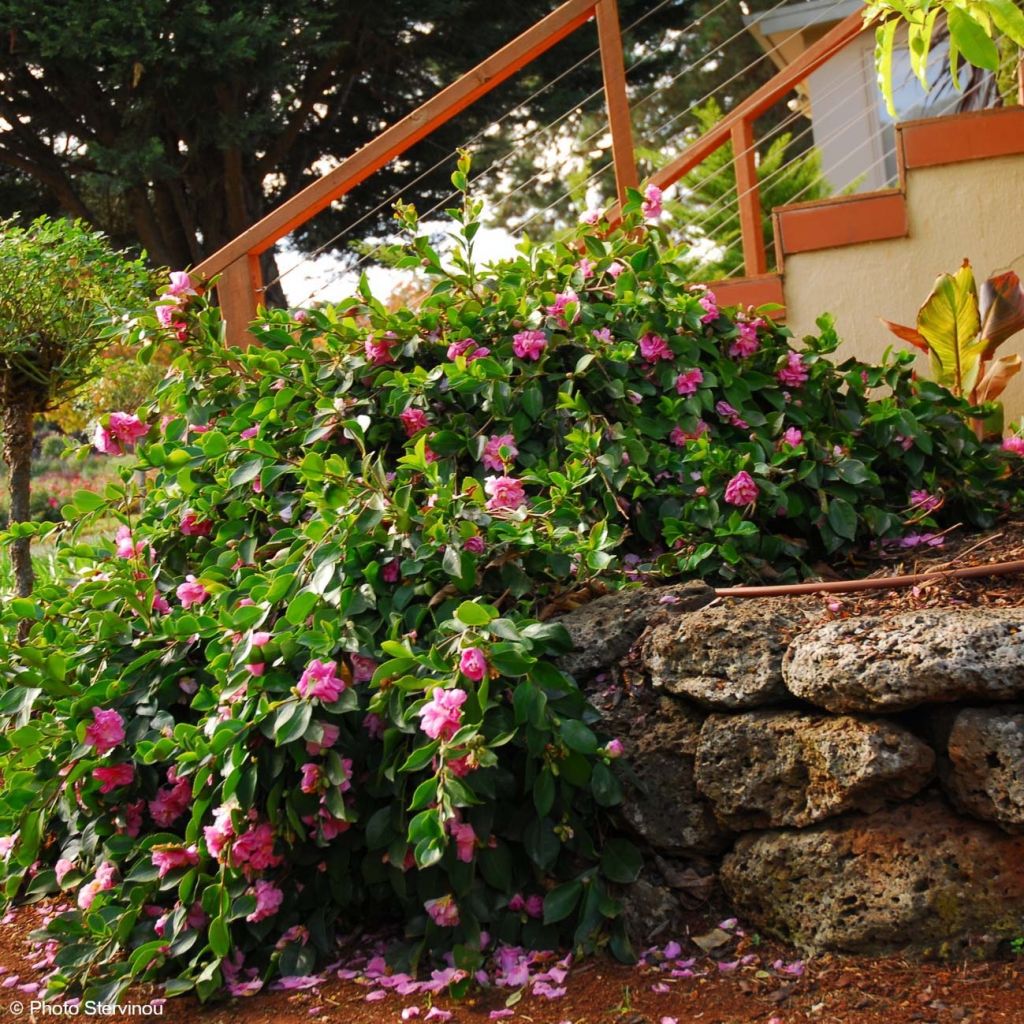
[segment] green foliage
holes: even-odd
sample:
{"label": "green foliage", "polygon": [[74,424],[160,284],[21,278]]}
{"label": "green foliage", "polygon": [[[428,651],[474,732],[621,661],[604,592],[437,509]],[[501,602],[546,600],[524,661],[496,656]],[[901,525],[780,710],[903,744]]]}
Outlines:
{"label": "green foliage", "polygon": [[950,72],[954,85],[960,89],[959,70],[962,61],[997,74],[1005,61],[1000,52],[1000,42],[1005,39],[1012,47],[1024,48],[1024,14],[1016,0],[866,0],[865,25],[876,25],[876,62],[880,86],[890,114],[896,116],[893,98],[892,64],[898,29],[903,25],[907,26],[911,67],[925,92],[931,88],[927,78],[928,54],[940,15],[948,30],[950,45]]}
{"label": "green foliage", "polygon": [[116,331],[114,321],[119,313],[138,304],[152,289],[152,280],[141,261],[126,259],[124,254],[113,251],[104,236],[80,222],[40,218],[24,229],[12,220],[0,221],[0,377],[4,394],[40,413],[73,395],[95,371],[94,357]]}
{"label": "green foliage", "polygon": [[[582,227],[572,245],[525,246],[519,259],[479,270],[468,256],[482,208],[468,197],[452,214],[461,248],[449,262],[437,255],[409,206],[397,214],[412,238],[400,263],[425,268],[434,285],[420,308],[388,311],[364,285],[351,301],[294,319],[270,311],[253,328],[259,343],[242,352],[223,348],[220,316],[199,298],[179,295],[174,319],[189,338],[140,423],[122,414],[105,429],[145,430],[121,483],[73,495],[64,513],[75,525],[58,551],[70,583],[51,583],[4,609],[3,778],[0,823],[14,837],[2,877],[7,898],[75,894],[48,930],[62,945],[51,987],[114,996],[134,979],[171,978],[171,993],[193,989],[202,997],[242,981],[240,957],[259,979],[308,973],[330,956],[337,931],[395,917],[405,924],[408,965],[449,947],[466,970],[479,963],[481,929],[500,942],[623,949],[614,887],[636,879],[641,858],[612,828],[607,811],[621,795],[592,707],[555,661],[570,640],[546,612],[554,601],[599,578],[620,586],[627,576],[794,577],[821,554],[892,538],[931,522],[910,492],[927,487],[947,514],[984,521],[1015,498],[1017,481],[1006,456],[979,443],[964,422],[968,406],[934,384],[913,382],[907,355],[879,367],[829,360],[837,341],[828,321],[797,353],[786,331],[766,319],[724,314],[679,272],[679,252],[641,218],[642,195],[631,193],[621,231]],[[81,534],[103,515],[122,523],[115,538],[87,543]],[[29,622],[23,644],[12,643],[17,619]],[[268,886],[284,898],[265,906]]]}

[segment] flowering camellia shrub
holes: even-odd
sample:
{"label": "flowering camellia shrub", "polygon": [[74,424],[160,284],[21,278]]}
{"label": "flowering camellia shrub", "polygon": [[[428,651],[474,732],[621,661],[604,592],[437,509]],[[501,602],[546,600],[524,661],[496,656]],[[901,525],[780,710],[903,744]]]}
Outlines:
{"label": "flowering camellia shrub", "polygon": [[[829,323],[799,347],[763,313],[726,311],[675,272],[676,255],[655,226],[657,196],[632,194],[623,231],[585,224],[571,243],[532,248],[481,275],[471,262],[480,206],[468,198],[456,213],[462,246],[448,262],[438,256],[407,207],[398,216],[414,238],[400,264],[422,267],[435,284],[420,308],[389,312],[362,287],[352,303],[295,317],[269,311],[253,328],[259,343],[244,351],[224,349],[219,315],[178,275],[146,330],[183,346],[150,409],[111,412],[96,428],[95,448],[135,461],[103,495],[79,492],[64,513],[75,525],[59,548],[69,582],[48,584],[5,609],[3,778],[4,892],[9,900],[60,892],[68,907],[52,919],[54,994],[78,988],[109,1002],[134,979],[166,979],[169,991],[252,993],[274,978],[306,975],[331,956],[337,931],[388,919],[403,923],[407,969],[427,951],[452,950],[456,980],[477,969],[485,948],[604,943],[625,956],[614,886],[637,878],[641,855],[610,824],[621,791],[611,765],[622,746],[595,733],[595,713],[556,660],[571,644],[551,612],[577,591],[638,576],[794,577],[823,553],[920,534],[945,516],[984,521],[1015,499],[1017,457],[981,445],[965,423],[966,405],[935,385],[913,382],[905,357],[880,367],[829,360],[837,341]],[[101,544],[76,539],[103,516],[121,525]],[[31,620],[26,641],[15,644],[16,619]]]}

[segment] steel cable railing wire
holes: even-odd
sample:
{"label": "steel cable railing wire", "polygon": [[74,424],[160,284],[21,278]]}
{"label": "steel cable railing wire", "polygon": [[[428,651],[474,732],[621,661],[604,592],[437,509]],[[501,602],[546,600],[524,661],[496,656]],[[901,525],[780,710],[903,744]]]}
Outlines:
{"label": "steel cable railing wire", "polygon": [[[574,113],[580,110],[583,105],[601,94],[602,89],[598,89],[548,124],[542,128],[533,130],[518,147],[502,158],[493,162],[490,166],[474,177],[474,183],[492,172],[494,168],[502,165],[516,155],[526,141],[534,139],[555,127]],[[345,234],[398,198],[410,186],[406,185],[382,202],[366,215],[336,234],[311,254],[280,275],[275,281],[297,269],[304,263],[314,259]],[[501,118],[485,127],[470,140],[470,144],[489,132],[517,110],[589,59],[599,53],[598,48],[537,91],[528,100],[513,107]],[[353,273],[368,262],[386,247],[386,243],[377,246],[355,264],[341,269],[331,276],[329,280],[307,295],[300,304],[304,303],[312,297],[320,287],[327,287],[340,277]],[[745,29],[732,36],[714,50],[688,65],[671,79],[675,82],[681,75],[693,70],[713,58],[719,50],[740,36]],[[690,31],[696,27],[723,7],[730,0],[720,0],[717,4],[680,31]],[[623,34],[628,33],[663,7],[669,0],[664,1],[623,29]],[[536,172],[530,179],[518,186],[503,198],[507,199],[522,191],[549,171]],[[454,192],[449,194],[421,215],[421,219],[425,219],[456,197],[458,193]],[[422,175],[410,184],[414,184],[433,171],[447,160],[452,159],[459,151],[453,150]],[[748,64],[742,73],[747,73],[755,66],[768,57],[779,47],[777,45]],[[607,122],[596,131],[583,140],[579,145],[584,146],[608,130]],[[571,195],[570,191],[561,196],[559,200],[545,208],[542,212],[546,212]],[[627,70],[627,74],[648,58],[649,54],[633,62]],[[641,100],[636,106],[646,102],[660,91],[662,87],[658,87]],[[785,4],[790,0],[779,0],[766,14]],[[712,92],[707,95],[704,100],[716,94]],[[737,76],[733,76],[726,85],[732,82]],[[835,0],[834,7],[843,0]],[[591,174],[591,179],[597,176]]]}
{"label": "steel cable railing wire", "polygon": [[[747,74],[774,53],[799,32],[794,32],[764,52],[725,82],[691,103],[686,109],[678,113],[654,130],[657,135],[669,124],[697,108],[716,96],[738,78]],[[702,57],[686,66],[663,86],[659,86],[631,107],[631,113],[655,96],[660,94],[683,75],[694,70],[704,63],[714,59],[720,50],[743,34],[743,29]],[[578,143],[580,148],[584,147],[608,128],[603,127]],[[545,208],[545,212],[570,196],[572,192],[566,192],[554,203]],[[769,13],[789,2],[789,0],[781,0],[764,13]],[[536,179],[537,175],[513,191],[510,195],[514,195]],[[844,0],[834,0],[829,10],[838,6]]]}
{"label": "steel cable railing wire", "polygon": [[[865,167],[858,168],[851,178],[841,185],[834,187],[834,193],[840,194],[855,183],[857,179],[884,165],[893,151],[887,148],[882,154]],[[846,164],[866,147],[876,142],[877,136],[869,136],[847,151],[830,169],[830,174]],[[820,140],[819,145],[826,145],[841,136],[861,119],[862,114],[856,113]],[[813,188],[828,181],[826,174],[822,172],[806,184],[787,200],[791,203],[797,202]],[[750,189],[740,193],[736,189],[729,193],[735,197],[722,209],[729,209],[736,205],[736,212],[717,225],[719,229],[737,220],[739,200],[754,190]],[[759,188],[792,165],[792,160],[759,182]],[[984,81],[979,81],[967,89],[963,94],[965,98],[984,86]],[[705,217],[687,227],[700,228],[706,224],[709,218]],[[696,270],[713,269],[714,263],[699,264]],[[726,278],[734,277],[742,268],[738,267],[727,274]]]}
{"label": "steel cable railing wire", "polygon": [[[687,224],[687,229],[696,230],[704,228],[716,214],[737,206],[737,214],[718,225],[730,223],[738,214],[738,206],[740,198],[749,194],[752,189],[739,193],[738,186],[734,186],[702,210],[703,217]],[[863,112],[859,111],[824,136],[816,140],[816,149],[833,142],[864,118]],[[779,179],[798,161],[806,154],[800,153],[767,175],[758,179],[757,188],[761,190]],[[723,175],[731,172],[733,164],[731,159],[714,172],[683,186],[689,191],[694,192]],[[844,89],[862,74],[857,69],[842,78],[829,89],[816,98],[819,104]],[[772,128],[755,142],[755,148],[781,133],[785,127],[803,115],[798,111],[794,111],[779,125]],[[812,187],[826,182],[825,175],[819,175],[787,201],[793,202]],[[813,132],[813,124],[809,122],[802,130],[791,137],[789,145],[799,142]],[[682,179],[677,185],[683,184]]]}
{"label": "steel cable railing wire", "polygon": [[[512,106],[499,118],[480,129],[465,145],[449,152],[410,182],[405,184],[357,220],[347,225],[290,268],[280,273],[265,285],[266,289],[277,283],[304,263],[314,260],[325,252],[336,242],[398,199],[407,191],[456,156],[461,148],[467,148],[497,128],[517,111],[525,108],[536,99],[601,52],[598,47],[533,92],[530,96]],[[598,89],[538,131],[542,133],[551,129],[603,91]],[[623,35],[633,30],[674,0],[661,0],[658,4],[635,20],[623,30]],[[686,30],[693,29],[732,0],[720,0],[716,5],[689,25]],[[514,148],[508,155],[493,163],[502,163],[517,154]],[[631,65],[630,71],[648,58],[645,56]]]}
{"label": "steel cable railing wire", "polygon": [[[739,77],[748,73],[762,61],[767,59],[791,38],[798,33],[794,32],[751,62],[742,70],[707,94],[691,103],[685,110],[674,115],[655,130],[654,135],[658,134],[669,124],[674,122],[697,107],[707,102]],[[533,215],[528,220],[517,225],[516,230],[522,230],[527,226],[571,196],[572,191],[563,194],[555,201]],[[681,76],[706,61],[712,59],[721,46],[684,69],[671,79],[669,85]],[[663,86],[654,91],[631,108],[632,112],[658,92],[662,92],[669,86]],[[584,183],[588,183],[604,171],[604,167],[586,179]],[[828,10],[836,9],[844,0],[835,0]],[[583,141],[582,146],[594,138],[601,132],[596,132]],[[742,33],[735,33],[726,43],[732,41]],[[511,193],[512,195],[523,188],[528,182]],[[770,9],[768,13],[782,4],[777,4]],[[709,177],[715,177],[722,172],[719,171]]]}

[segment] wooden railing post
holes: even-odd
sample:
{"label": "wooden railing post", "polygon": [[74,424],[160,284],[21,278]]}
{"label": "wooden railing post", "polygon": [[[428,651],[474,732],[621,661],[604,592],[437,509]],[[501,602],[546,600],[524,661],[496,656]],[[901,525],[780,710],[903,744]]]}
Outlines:
{"label": "wooden railing post", "polygon": [[245,254],[226,266],[220,274],[216,287],[218,301],[225,323],[228,344],[244,349],[254,340],[248,332],[248,327],[255,316],[262,296],[262,273],[258,254]]}
{"label": "wooden railing post", "polygon": [[746,276],[764,275],[767,271],[762,215],[755,158],[752,120],[742,119],[732,126],[731,137],[733,148],[743,255]]}
{"label": "wooden railing post", "polygon": [[626,200],[626,188],[638,186],[638,176],[633,143],[631,119],[627,94],[622,42],[617,4],[617,0],[596,0],[595,6],[606,104],[610,129],[618,199],[620,203]]}

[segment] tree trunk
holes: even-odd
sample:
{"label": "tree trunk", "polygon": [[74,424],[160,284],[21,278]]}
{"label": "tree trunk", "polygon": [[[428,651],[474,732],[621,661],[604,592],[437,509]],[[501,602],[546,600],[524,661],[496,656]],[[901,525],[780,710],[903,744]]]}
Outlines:
{"label": "tree trunk", "polygon": [[[31,458],[32,454],[34,413],[30,405],[18,402],[14,396],[8,395],[3,417],[4,434],[3,441],[3,456],[9,471],[11,523],[30,521]],[[15,541],[11,548],[17,595],[21,597],[30,597],[33,589],[34,577],[31,559],[30,538],[26,537]]]}

